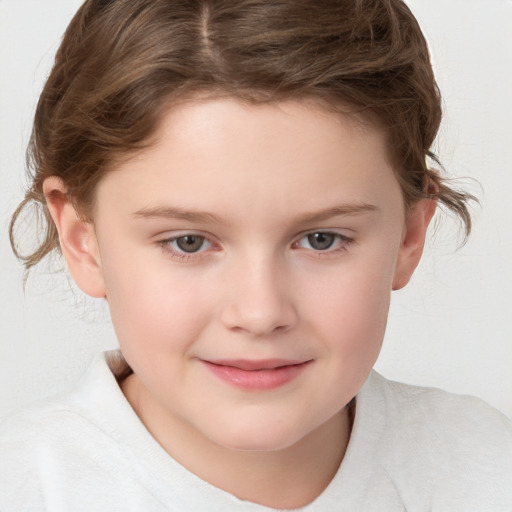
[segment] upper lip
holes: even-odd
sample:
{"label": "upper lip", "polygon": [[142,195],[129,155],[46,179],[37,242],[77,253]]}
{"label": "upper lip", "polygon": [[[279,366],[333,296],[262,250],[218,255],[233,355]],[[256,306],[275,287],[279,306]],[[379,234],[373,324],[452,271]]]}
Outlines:
{"label": "upper lip", "polygon": [[242,359],[235,359],[231,360],[224,359],[220,360],[206,360],[205,362],[219,366],[223,366],[237,368],[246,371],[268,370],[288,366],[293,366],[309,362],[311,360],[301,360],[279,359],[250,360]]}

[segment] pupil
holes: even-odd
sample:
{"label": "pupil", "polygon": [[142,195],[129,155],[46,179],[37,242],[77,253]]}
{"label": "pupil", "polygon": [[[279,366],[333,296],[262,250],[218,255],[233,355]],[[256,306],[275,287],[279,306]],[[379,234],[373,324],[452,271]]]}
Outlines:
{"label": "pupil", "polygon": [[308,235],[308,241],[313,248],[317,250],[326,250],[332,246],[335,240],[335,235],[328,233],[316,233]]}
{"label": "pupil", "polygon": [[186,236],[180,237],[176,239],[176,243],[181,250],[185,252],[192,253],[198,251],[201,247],[203,243],[203,237],[190,235]]}

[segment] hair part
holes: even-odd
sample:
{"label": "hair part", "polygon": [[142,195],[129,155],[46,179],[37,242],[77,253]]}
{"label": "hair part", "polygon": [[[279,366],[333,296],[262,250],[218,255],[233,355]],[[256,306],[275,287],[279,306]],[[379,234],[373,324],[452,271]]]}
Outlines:
{"label": "hair part", "polygon": [[[58,234],[48,212],[42,186],[48,176],[57,176],[65,182],[70,200],[84,220],[91,221],[96,187],[104,174],[117,162],[148,146],[161,119],[172,103],[199,96],[229,96],[255,104],[308,99],[335,111],[350,109],[361,116],[377,120],[387,136],[388,153],[408,207],[423,197],[434,197],[462,219],[467,236],[472,228],[468,203],[474,196],[451,188],[440,174],[428,166],[427,159],[438,160],[430,151],[441,121],[441,99],[433,74],[427,44],[416,20],[402,0],[195,0],[87,0],[77,12],[66,31],[38,103],[27,157],[31,186],[12,217],[9,231],[13,250],[29,269],[59,246]],[[28,205],[36,205],[46,223],[45,238],[31,254],[21,255],[15,240],[15,227],[21,213]]]}

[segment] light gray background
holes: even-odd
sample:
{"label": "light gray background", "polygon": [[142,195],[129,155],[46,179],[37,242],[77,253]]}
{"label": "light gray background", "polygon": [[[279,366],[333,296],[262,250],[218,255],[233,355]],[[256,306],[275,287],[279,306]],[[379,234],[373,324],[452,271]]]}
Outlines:
{"label": "light gray background", "polygon": [[[436,149],[451,175],[477,179],[480,184],[469,182],[469,189],[481,197],[481,207],[475,209],[474,233],[466,246],[457,251],[457,224],[446,220],[428,244],[423,261],[407,290],[394,293],[388,331],[377,369],[388,377],[411,383],[440,387],[456,392],[480,396],[512,417],[512,242],[511,215],[512,171],[510,162],[512,105],[512,2],[508,0],[409,0],[409,5],[418,18],[430,42],[439,84],[444,96],[445,116]],[[105,306],[96,301],[85,299],[79,291],[71,291],[65,273],[53,272],[48,264],[35,269],[24,294],[22,268],[10,252],[7,230],[9,216],[21,198],[24,184],[24,154],[36,101],[62,33],[81,0],[0,0],[0,358],[0,415],[67,387],[79,378],[96,352],[116,345]]]}

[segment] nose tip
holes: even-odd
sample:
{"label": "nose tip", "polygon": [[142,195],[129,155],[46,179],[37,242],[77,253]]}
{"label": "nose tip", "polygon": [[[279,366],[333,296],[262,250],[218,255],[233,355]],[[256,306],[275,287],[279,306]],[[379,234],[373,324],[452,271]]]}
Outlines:
{"label": "nose tip", "polygon": [[[277,309],[271,312],[258,307],[242,306],[239,304],[234,304],[224,309],[223,315],[223,322],[225,326],[231,330],[242,331],[257,337],[265,336],[277,332],[284,332],[290,329],[293,324],[292,315],[289,315],[284,312]],[[281,306],[280,310],[286,309]]]}
{"label": "nose tip", "polygon": [[271,277],[264,278],[260,276],[249,281],[245,279],[236,285],[237,293],[233,295],[223,309],[222,314],[222,322],[229,329],[247,333],[255,337],[260,337],[279,332],[286,332],[294,326],[297,320],[297,313],[293,304],[288,295],[279,284],[276,279]]}

